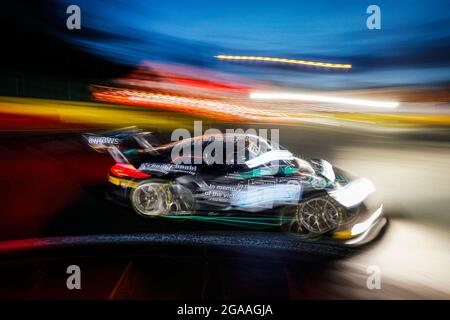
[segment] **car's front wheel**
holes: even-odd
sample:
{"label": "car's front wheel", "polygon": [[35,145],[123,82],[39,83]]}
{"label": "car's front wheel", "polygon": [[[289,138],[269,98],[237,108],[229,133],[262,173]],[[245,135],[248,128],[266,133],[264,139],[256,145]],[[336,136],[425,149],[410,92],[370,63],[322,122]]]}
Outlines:
{"label": "car's front wheel", "polygon": [[305,229],[314,234],[323,234],[336,228],[341,220],[341,212],[339,207],[328,197],[317,197],[305,201],[298,206],[297,217]]}
{"label": "car's front wheel", "polygon": [[295,207],[290,209],[288,214],[283,214],[285,221],[284,220],[283,230],[307,235],[311,236],[316,235],[321,235],[335,229],[339,224],[342,218],[342,213],[340,207],[335,204],[333,200],[326,196],[322,197],[316,197],[304,200]]}

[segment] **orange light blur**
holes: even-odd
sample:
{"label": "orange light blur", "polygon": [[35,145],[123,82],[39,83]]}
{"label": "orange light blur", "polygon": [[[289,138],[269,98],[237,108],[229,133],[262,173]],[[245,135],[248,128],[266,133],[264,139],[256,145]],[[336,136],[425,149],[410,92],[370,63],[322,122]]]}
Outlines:
{"label": "orange light blur", "polygon": [[104,88],[107,90],[94,92],[93,94],[96,100],[105,102],[150,107],[157,107],[171,110],[197,114],[212,117],[217,119],[235,121],[243,121],[247,120],[264,121],[264,119],[283,118],[287,118],[287,115],[283,113],[276,113],[249,107],[209,99],[181,96],[152,92],[142,91],[130,89],[110,88]]}

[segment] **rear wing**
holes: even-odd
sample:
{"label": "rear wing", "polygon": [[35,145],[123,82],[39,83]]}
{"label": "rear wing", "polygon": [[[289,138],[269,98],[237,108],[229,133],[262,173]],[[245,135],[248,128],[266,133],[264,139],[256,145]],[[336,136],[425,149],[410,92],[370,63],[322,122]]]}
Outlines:
{"label": "rear wing", "polygon": [[[82,135],[85,142],[93,149],[98,152],[103,153],[108,152],[113,157],[116,162],[128,163],[129,162],[123,151],[132,150],[139,150],[142,152],[156,152],[153,144],[149,141],[148,137],[152,135],[150,132],[146,132],[134,127],[129,127],[122,129],[100,133],[86,133]],[[154,140],[154,138],[150,140]]]}
{"label": "rear wing", "polygon": [[103,136],[101,135],[91,133],[87,133],[82,135],[85,140],[90,147],[97,151],[102,152],[106,151],[107,148],[115,146],[118,146],[122,144],[122,140],[118,138],[114,137]]}

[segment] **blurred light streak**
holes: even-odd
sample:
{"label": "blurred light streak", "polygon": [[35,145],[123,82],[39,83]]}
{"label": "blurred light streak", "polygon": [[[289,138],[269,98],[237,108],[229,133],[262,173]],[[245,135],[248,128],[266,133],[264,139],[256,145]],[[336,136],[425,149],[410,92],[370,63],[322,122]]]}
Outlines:
{"label": "blurred light streak", "polygon": [[333,68],[348,69],[352,68],[352,64],[341,64],[322,62],[302,60],[291,59],[281,58],[266,57],[256,56],[242,56],[222,55],[218,55],[214,57],[220,60],[250,61],[256,61],[273,62],[280,63],[295,64],[313,66],[318,67]]}
{"label": "blurred light streak", "polygon": [[378,113],[374,114],[362,113],[343,113],[337,114],[332,115],[334,119],[339,120],[351,121],[352,122],[370,123],[374,125],[393,126],[432,126],[450,126],[450,115],[444,114],[412,114],[408,113],[402,114],[388,114]]}
{"label": "blurred light streak", "polygon": [[209,99],[182,96],[127,89],[107,88],[110,90],[94,92],[94,96],[97,100],[114,103],[120,103],[150,107],[155,106],[164,107],[173,110],[207,115],[218,119],[238,121],[251,120],[260,120],[276,118],[284,118],[289,119],[287,114],[267,111],[260,109],[243,106]]}
{"label": "blurred light streak", "polygon": [[273,92],[250,92],[250,98],[254,100],[282,100],[305,101],[332,103],[341,104],[362,106],[382,108],[396,108],[400,104],[397,102],[391,102],[377,101],[357,99],[338,97],[320,95],[306,94],[293,93]]}
{"label": "blurred light streak", "polygon": [[195,88],[197,92],[210,93],[208,94],[248,93],[253,85],[257,85],[262,83],[247,79],[245,79],[228,74],[216,72],[203,68],[197,68],[189,66],[148,61],[144,61],[140,66],[130,72],[125,78],[117,79],[116,82],[122,84],[133,87],[146,88],[164,90],[177,90],[188,91]]}
{"label": "blurred light streak", "polygon": [[173,77],[168,78],[168,80],[181,85],[189,86],[207,89],[216,90],[229,90],[236,91],[247,92],[251,89],[241,86],[228,84],[210,81],[198,79],[193,79],[178,77],[173,76]]}
{"label": "blurred light streak", "polygon": [[170,129],[181,127],[191,127],[192,123],[189,119],[179,118],[174,119],[172,115],[161,112],[149,112],[131,107],[112,105],[97,103],[53,100],[14,98],[0,97],[0,131],[11,130],[54,130],[79,129],[80,127],[103,126],[115,126],[139,125],[143,126],[150,125],[161,128]]}

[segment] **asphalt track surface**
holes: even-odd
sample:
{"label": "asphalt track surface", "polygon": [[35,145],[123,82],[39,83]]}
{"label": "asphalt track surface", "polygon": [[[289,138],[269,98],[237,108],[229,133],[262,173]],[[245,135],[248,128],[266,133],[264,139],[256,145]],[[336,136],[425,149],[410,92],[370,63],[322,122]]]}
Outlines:
{"label": "asphalt track surface", "polygon": [[[2,168],[7,168],[1,182],[5,188],[2,195],[1,232],[2,269],[11,271],[14,276],[2,276],[3,287],[0,296],[8,298],[112,298],[270,298],[287,299],[320,298],[400,299],[407,298],[450,298],[449,256],[450,186],[448,179],[450,168],[448,131],[400,131],[380,130],[364,131],[339,127],[307,125],[309,126],[280,126],[280,143],[293,152],[306,157],[323,158],[357,175],[371,179],[384,199],[385,208],[391,222],[385,234],[371,245],[356,249],[343,248],[327,243],[305,241],[291,234],[281,233],[277,230],[255,231],[190,221],[183,223],[140,218],[127,208],[119,206],[104,199],[101,186],[110,161],[81,148],[76,134],[14,135],[1,137]],[[84,265],[93,287],[75,296],[66,293],[60,286],[65,275],[59,270],[69,262]],[[379,267],[382,276],[381,289],[369,290],[366,285],[369,266]],[[26,255],[33,246],[46,249]],[[103,291],[98,279],[104,279]]]}

